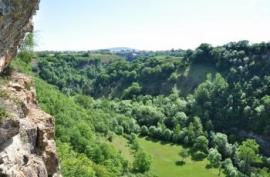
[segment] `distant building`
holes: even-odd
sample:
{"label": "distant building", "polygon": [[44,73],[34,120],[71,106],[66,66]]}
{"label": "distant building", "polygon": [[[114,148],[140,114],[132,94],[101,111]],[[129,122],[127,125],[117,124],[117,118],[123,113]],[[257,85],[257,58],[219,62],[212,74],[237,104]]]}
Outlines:
{"label": "distant building", "polygon": [[0,16],[2,16],[7,15],[10,11],[10,0],[0,0]]}

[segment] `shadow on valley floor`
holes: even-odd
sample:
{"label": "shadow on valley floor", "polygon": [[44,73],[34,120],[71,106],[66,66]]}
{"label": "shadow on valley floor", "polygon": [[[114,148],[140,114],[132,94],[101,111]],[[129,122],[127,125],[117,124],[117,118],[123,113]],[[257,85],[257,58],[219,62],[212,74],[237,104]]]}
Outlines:
{"label": "shadow on valley floor", "polygon": [[140,136],[140,138],[145,138],[146,140],[161,144],[162,145],[169,145],[173,146],[174,145],[178,145],[170,142],[158,140],[150,137],[146,137]]}

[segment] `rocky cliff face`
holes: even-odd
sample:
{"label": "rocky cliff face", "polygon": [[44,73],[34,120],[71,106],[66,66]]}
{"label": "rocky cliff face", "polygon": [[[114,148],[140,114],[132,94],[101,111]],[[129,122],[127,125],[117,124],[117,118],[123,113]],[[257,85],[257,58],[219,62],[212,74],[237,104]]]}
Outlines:
{"label": "rocky cliff face", "polygon": [[17,73],[13,73],[8,80],[1,82],[0,99],[0,113],[0,121],[1,119],[0,128],[0,176],[23,177],[36,177],[59,176],[58,171],[58,161],[56,153],[56,149],[54,139],[54,119],[49,115],[39,109],[36,102],[35,91],[31,84],[31,79],[24,75]]}
{"label": "rocky cliff face", "polygon": [[[54,119],[49,115],[39,109],[36,102],[35,91],[31,84],[31,79],[23,74],[14,73],[4,79],[0,75],[0,177],[47,177],[60,176],[58,173],[58,162],[54,138]],[[0,0],[0,73],[9,65],[12,59],[16,56],[18,48],[26,33],[33,30],[32,23],[32,17],[38,8],[39,0]]]}
{"label": "rocky cliff face", "polygon": [[10,61],[16,56],[17,49],[21,41],[24,37],[26,32],[29,32],[33,30],[32,23],[32,17],[35,13],[38,8],[39,0],[0,0],[0,72],[9,65]]}

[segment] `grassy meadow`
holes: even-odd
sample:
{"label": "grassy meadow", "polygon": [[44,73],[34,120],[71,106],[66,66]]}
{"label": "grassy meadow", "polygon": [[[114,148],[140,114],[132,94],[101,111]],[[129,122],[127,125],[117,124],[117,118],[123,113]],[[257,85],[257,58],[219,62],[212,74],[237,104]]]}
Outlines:
{"label": "grassy meadow", "polygon": [[[183,159],[180,155],[181,150],[183,147],[178,145],[166,144],[158,141],[156,142],[148,140],[145,138],[137,138],[141,148],[143,148],[146,152],[152,156],[151,172],[158,177],[218,177],[218,169],[210,169],[206,168],[207,164],[208,163],[206,159],[201,161],[194,161],[189,157],[185,159],[185,165],[177,165],[177,161],[181,161]],[[129,146],[128,141],[124,137],[120,136],[114,136],[112,142],[107,142],[119,150],[123,158],[127,160],[132,164],[134,158],[132,154],[133,153]],[[222,177],[225,175],[220,175]]]}
{"label": "grassy meadow", "polygon": [[152,158],[153,158],[151,170],[153,174],[157,175],[159,177],[218,177],[218,169],[207,169],[206,167],[207,163],[208,163],[206,159],[202,161],[194,161],[189,157],[185,159],[185,164],[180,166],[176,164],[177,161],[182,160],[181,156],[179,155],[181,151],[182,147],[178,145],[164,144],[160,142],[155,142],[144,139],[146,138],[141,138],[139,139],[138,139],[141,146],[147,153],[151,154]]}

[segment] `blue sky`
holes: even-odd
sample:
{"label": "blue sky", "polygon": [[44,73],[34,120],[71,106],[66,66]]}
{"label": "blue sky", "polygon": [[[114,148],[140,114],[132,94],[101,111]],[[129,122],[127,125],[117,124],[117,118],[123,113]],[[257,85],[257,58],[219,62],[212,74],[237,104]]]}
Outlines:
{"label": "blue sky", "polygon": [[197,47],[201,43],[209,43],[213,45],[220,45],[231,41],[246,40],[253,42],[270,41],[270,0],[41,0],[40,9],[34,19],[37,44],[37,50],[87,50],[108,48],[115,47],[129,47],[138,49],[155,50],[178,48],[184,49]]}

